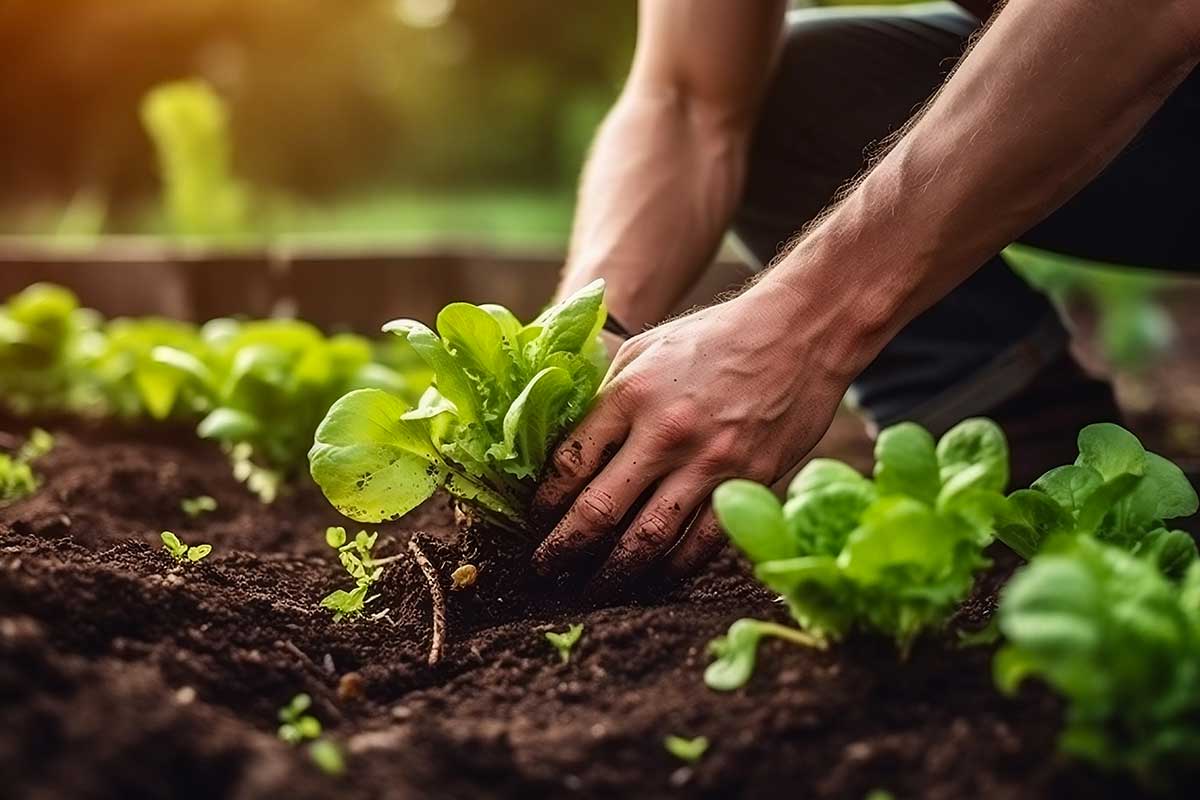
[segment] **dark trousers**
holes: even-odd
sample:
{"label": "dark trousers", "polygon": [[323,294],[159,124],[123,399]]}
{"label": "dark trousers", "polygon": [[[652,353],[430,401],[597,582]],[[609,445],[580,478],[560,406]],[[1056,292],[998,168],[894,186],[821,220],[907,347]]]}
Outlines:
{"label": "dark trousers", "polygon": [[[763,109],[752,147],[745,194],[733,230],[759,266],[769,263],[800,227],[817,215],[844,184],[860,172],[873,145],[900,128],[942,83],[980,21],[950,3],[935,3],[894,9],[812,9],[792,12],[785,49]],[[1063,355],[1070,338],[1047,299],[1014,274],[997,254],[944,299],[906,326],[853,384],[852,398],[880,427],[908,418],[940,431],[969,415],[983,414],[1020,392],[1042,369]],[[1200,270],[1200,73],[1193,73],[1129,146],[1093,183],[1019,240],[1023,243],[1086,259],[1160,269]]]}

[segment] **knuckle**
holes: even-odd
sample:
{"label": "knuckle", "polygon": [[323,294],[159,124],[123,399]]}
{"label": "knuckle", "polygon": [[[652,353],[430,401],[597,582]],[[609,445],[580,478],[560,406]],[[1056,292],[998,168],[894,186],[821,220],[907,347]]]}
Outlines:
{"label": "knuckle", "polygon": [[673,518],[667,513],[657,510],[653,510],[645,513],[634,526],[631,532],[637,542],[655,546],[670,538],[671,534]]}
{"label": "knuckle", "polygon": [[565,443],[554,452],[551,459],[551,464],[554,472],[563,477],[576,477],[582,469],[582,444],[577,440],[572,440]]}
{"label": "knuckle", "polygon": [[688,406],[677,406],[663,411],[655,421],[656,436],[662,441],[672,444],[679,444],[690,440],[693,435],[698,417],[696,410]]}
{"label": "knuckle", "polygon": [[588,488],[581,494],[576,506],[576,510],[581,521],[594,528],[613,528],[619,522],[613,497],[604,491]]}

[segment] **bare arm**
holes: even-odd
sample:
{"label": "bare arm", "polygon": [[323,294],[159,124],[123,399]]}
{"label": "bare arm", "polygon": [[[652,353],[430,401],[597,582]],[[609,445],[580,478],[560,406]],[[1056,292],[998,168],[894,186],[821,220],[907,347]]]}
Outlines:
{"label": "bare arm", "polygon": [[901,327],[976,270],[981,264],[1080,190],[1126,145],[1200,60],[1200,0],[1010,0],[946,85],[885,158],[762,282],[763,289],[790,289],[806,329],[830,345],[829,356],[849,377],[858,374]]}
{"label": "bare arm", "polygon": [[569,257],[560,288],[562,296],[598,277],[607,278],[609,307],[620,320],[635,330],[662,319],[708,264],[727,227],[741,191],[746,151],[757,111],[780,41],[785,4],[779,0],[733,3],[726,0],[648,0],[640,4],[638,44],[628,82],[600,130],[583,176]]}
{"label": "bare arm", "polygon": [[[1200,60],[1200,0],[1011,0],[924,113],[862,182],[760,281],[740,296],[635,336],[621,348],[593,410],[553,458],[554,469],[539,489],[538,502],[545,510],[568,510],[536,555],[539,568],[553,570],[615,535],[617,543],[601,573],[601,581],[618,582],[661,558],[676,572],[695,570],[723,539],[705,499],[721,480],[737,476],[773,481],[804,455],[822,436],[847,385],[902,326],[978,268],[984,261],[1079,190],[1113,158]],[[631,511],[629,528],[618,527]]]}

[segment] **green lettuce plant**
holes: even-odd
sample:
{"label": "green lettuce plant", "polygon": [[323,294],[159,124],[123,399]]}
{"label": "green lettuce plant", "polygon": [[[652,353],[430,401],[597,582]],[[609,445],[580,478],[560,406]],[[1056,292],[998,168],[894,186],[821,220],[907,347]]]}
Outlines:
{"label": "green lettuce plant", "polygon": [[97,399],[87,366],[93,354],[101,346],[100,319],[94,312],[81,308],[74,294],[58,286],[39,283],[30,286],[0,306],[0,402],[18,414],[91,411]]}
{"label": "green lettuce plant", "polygon": [[1178,584],[1163,574],[1153,560],[1133,555],[1120,546],[1085,536],[1055,535],[1004,590],[998,610],[999,627],[1007,642],[993,660],[997,686],[1011,695],[1026,678],[1041,680],[1066,700],[1065,727],[1059,739],[1061,750],[1105,768],[1130,772],[1151,788],[1182,793],[1200,777],[1200,563],[1191,562]]}
{"label": "green lettuce plant", "polygon": [[103,328],[103,343],[89,367],[94,373],[107,412],[123,418],[149,417],[155,419],[197,419],[209,410],[211,398],[205,388],[191,383],[188,374],[154,359],[155,348],[163,347],[187,354],[203,364],[209,364],[213,357],[197,326],[169,319],[150,317],[137,319],[123,318],[110,321]]}
{"label": "green lettuce plant", "polygon": [[155,347],[152,353],[155,362],[188,379],[179,390],[201,394],[209,411],[196,428],[200,437],[220,442],[230,454],[236,476],[268,503],[274,499],[281,483],[302,465],[318,425],[336,399],[359,387],[402,388],[404,379],[392,370],[372,360],[371,344],[361,337],[346,334],[326,337],[311,325],[298,321],[276,320],[241,323],[230,320],[215,320],[205,325],[202,334],[207,347],[205,358],[187,350],[166,346]]}
{"label": "green lettuce plant", "polygon": [[1058,534],[1094,536],[1098,540],[1153,559],[1163,572],[1178,578],[1198,558],[1194,539],[1184,531],[1168,529],[1164,521],[1190,516],[1198,510],[1197,494],[1182,471],[1168,460],[1145,449],[1134,435],[1114,423],[1099,423],[1082,428],[1078,436],[1079,456],[1074,464],[1051,469],[1026,489],[1013,492],[998,518],[996,535],[1024,558],[1031,558],[1048,538]]}
{"label": "green lettuce plant", "polygon": [[549,447],[584,414],[600,383],[602,358],[597,336],[605,318],[604,283],[597,280],[523,326],[509,310],[495,305],[450,304],[439,313],[435,331],[412,319],[389,322],[384,330],[404,337],[433,373],[433,383],[415,406],[392,393],[378,390],[354,391],[337,401],[319,427],[309,457],[311,473],[335,508],[353,519],[370,523],[400,518],[442,487],[468,506],[512,529],[524,529],[527,508]]}
{"label": "green lettuce plant", "polygon": [[[922,630],[942,625],[969,593],[976,573],[988,563],[981,551],[992,539],[992,523],[1008,479],[1008,449],[1002,431],[990,420],[970,419],[953,428],[936,443],[928,431],[907,422],[882,431],[876,443],[873,481],[842,462],[818,458],[804,467],[790,485],[783,505],[767,487],[745,480],[728,481],[717,488],[713,499],[718,521],[754,565],[756,578],[782,595],[799,627],[818,642],[840,639],[856,628],[892,636],[903,653]],[[760,636],[731,629],[718,655],[744,665],[739,670],[719,670],[721,689],[734,688],[753,669],[753,648]]]}

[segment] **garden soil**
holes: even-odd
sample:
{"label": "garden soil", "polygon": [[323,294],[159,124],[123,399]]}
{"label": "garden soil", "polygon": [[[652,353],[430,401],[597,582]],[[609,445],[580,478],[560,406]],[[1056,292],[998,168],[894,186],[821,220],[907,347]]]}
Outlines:
{"label": "garden soil", "polygon": [[[705,688],[706,644],[739,617],[786,618],[729,552],[683,587],[655,587],[601,606],[584,603],[578,583],[538,584],[525,567],[529,544],[510,535],[491,542],[458,535],[448,499],[437,497],[401,524],[382,527],[376,555],[401,554],[413,535],[441,577],[448,609],[448,635],[442,661],[430,668],[431,600],[424,576],[407,556],[386,567],[369,617],[335,623],[319,600],[347,580],[322,535],[327,524],[346,524],[308,483],[264,507],[233,480],[222,453],[182,430],[51,424],[58,446],[38,464],[45,485],[33,496],[0,512],[0,797],[27,800],[110,798],[670,798],[861,798],[880,788],[899,798],[1129,798],[1137,794],[1130,784],[1065,762],[1054,753],[1061,708],[1036,685],[1009,699],[993,690],[989,647],[958,647],[956,630],[980,628],[1012,563],[1002,556],[946,635],[921,640],[906,660],[888,642],[863,638],[821,653],[771,641],[761,648],[758,671],[744,690],[720,694]],[[346,773],[337,778],[317,770],[304,747],[289,747],[276,737],[277,710],[299,691],[313,696],[313,711],[345,755]],[[159,532],[173,529],[186,543],[212,543],[212,555],[200,563],[177,564],[160,548]],[[707,737],[712,744],[698,764],[684,764],[661,744],[670,734]],[[543,635],[582,622],[583,637],[564,664]],[[213,495],[218,510],[193,520],[179,511],[181,498]],[[452,591],[450,573],[467,562],[481,568],[475,586]],[[27,425],[0,419],[0,435],[19,440]]]}

